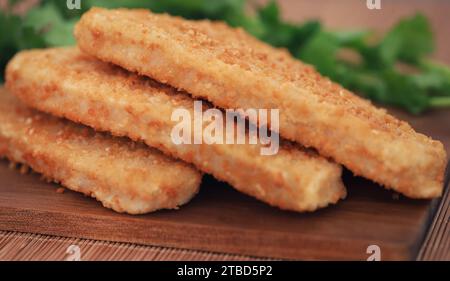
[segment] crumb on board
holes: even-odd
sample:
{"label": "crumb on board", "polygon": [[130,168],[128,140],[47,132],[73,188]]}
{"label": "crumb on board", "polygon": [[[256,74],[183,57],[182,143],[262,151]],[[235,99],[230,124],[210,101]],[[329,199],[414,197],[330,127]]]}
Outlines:
{"label": "crumb on board", "polygon": [[9,166],[8,164],[9,169],[14,170],[16,169],[17,165],[16,163],[11,161],[10,163],[9,161]]}
{"label": "crumb on board", "polygon": [[20,174],[24,175],[29,173],[29,169],[30,170],[28,166],[26,165],[21,165],[20,170]]}
{"label": "crumb on board", "polygon": [[54,181],[50,178],[44,175],[41,175],[40,178],[41,181],[46,181],[44,182],[50,183]]}
{"label": "crumb on board", "polygon": [[65,188],[61,187],[59,188],[57,188],[56,191],[57,193],[61,194],[65,192]]}

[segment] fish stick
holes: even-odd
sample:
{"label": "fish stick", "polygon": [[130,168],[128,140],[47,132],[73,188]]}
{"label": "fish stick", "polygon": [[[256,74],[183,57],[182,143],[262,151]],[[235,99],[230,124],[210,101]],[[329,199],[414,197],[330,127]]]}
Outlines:
{"label": "fish stick", "polygon": [[[206,144],[176,144],[171,137],[172,130],[177,123],[171,119],[173,111],[180,109],[187,110],[193,117],[194,113],[194,100],[188,95],[150,79],[126,71],[119,67],[105,63],[84,54],[75,48],[58,48],[56,49],[25,51],[16,55],[7,66],[6,83],[9,90],[31,107],[87,125],[101,131],[107,131],[117,136],[126,136],[134,140],[142,140],[148,145],[159,149],[167,154],[193,164],[200,170],[230,184],[238,190],[278,208],[296,211],[310,211],[335,203],[347,194],[341,179],[342,167],[320,156],[313,151],[303,149],[296,145],[281,143],[277,154],[271,155],[260,155],[261,144]],[[209,107],[205,105],[204,110]]]}
{"label": "fish stick", "polygon": [[191,21],[167,15],[158,15],[142,10],[109,10],[94,8],[85,14],[76,26],[75,33],[78,44],[83,51],[100,59],[139,73],[187,92],[196,98],[203,98],[221,108],[276,108],[280,110],[279,134],[287,139],[318,150],[320,154],[331,158],[345,166],[355,174],[363,176],[413,198],[432,198],[442,195],[444,173],[447,157],[442,144],[414,131],[408,124],[397,119],[321,75],[311,66],[293,58],[286,50],[277,49],[259,41],[239,29],[230,28],[224,24],[207,21]]}
{"label": "fish stick", "polygon": [[192,166],[180,161],[167,157],[157,150],[124,138],[112,137],[103,133],[97,133],[90,128],[61,119],[30,109],[22,104],[19,100],[2,88],[0,92],[0,157],[7,157],[9,160],[27,165],[47,178],[56,182],[70,189],[95,198],[106,207],[118,212],[125,212],[131,214],[141,214],[163,209],[176,209],[190,200],[198,191],[202,175]]}

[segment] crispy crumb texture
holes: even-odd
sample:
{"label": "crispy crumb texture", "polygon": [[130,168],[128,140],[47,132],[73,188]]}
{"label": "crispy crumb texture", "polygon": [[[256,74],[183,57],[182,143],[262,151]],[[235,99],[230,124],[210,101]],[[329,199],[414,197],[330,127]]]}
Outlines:
{"label": "crispy crumb texture", "polygon": [[286,138],[317,149],[320,154],[331,158],[349,168],[354,174],[363,176],[413,198],[431,198],[440,196],[443,189],[443,177],[447,158],[442,144],[414,131],[408,124],[397,119],[321,75],[311,66],[293,58],[284,50],[276,49],[249,36],[243,30],[231,28],[222,23],[206,21],[190,21],[166,15],[158,15],[142,10],[108,10],[95,8],[84,14],[75,31],[79,47],[89,54],[183,90],[198,98],[203,98],[222,108],[280,108],[280,134]]}
{"label": "crispy crumb texture", "polygon": [[170,135],[172,129],[177,122],[170,120],[173,110],[182,108],[188,110],[193,117],[194,100],[188,95],[144,77],[139,76],[112,65],[83,54],[77,48],[61,48],[55,49],[27,51],[19,53],[9,64],[7,70],[7,88],[29,106],[88,125],[100,131],[108,131],[117,136],[127,136],[135,140],[142,140],[150,146],[155,147],[172,156],[193,164],[200,170],[230,184],[240,191],[255,197],[273,206],[296,211],[312,211],[336,202],[345,196],[346,192],[341,179],[341,166],[318,155],[314,152],[286,142],[281,145],[277,154],[269,156],[260,156],[261,145],[239,144],[192,144],[174,145]]}
{"label": "crispy crumb texture", "polygon": [[[70,189],[93,197],[100,201],[105,207],[110,208],[118,212],[126,212],[132,214],[142,214],[161,209],[176,209],[181,205],[187,203],[198,191],[202,174],[191,166],[180,161],[171,159],[160,152],[124,138],[112,137],[106,134],[96,132],[92,129],[27,108],[19,100],[4,89],[0,89],[0,156],[22,164],[20,172],[25,173],[29,166],[34,170],[42,174],[44,179],[57,182]],[[64,188],[58,188],[55,192],[64,193]]]}

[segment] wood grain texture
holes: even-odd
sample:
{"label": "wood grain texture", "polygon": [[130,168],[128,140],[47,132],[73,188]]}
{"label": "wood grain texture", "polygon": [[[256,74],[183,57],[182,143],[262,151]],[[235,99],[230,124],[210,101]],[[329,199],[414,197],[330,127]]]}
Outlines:
{"label": "wood grain texture", "polygon": [[76,238],[58,237],[46,235],[24,233],[0,231],[0,261],[55,261],[70,260],[70,256],[67,252],[68,248],[72,245],[78,246],[80,250],[80,259],[83,261],[251,261],[257,261],[262,259],[252,257],[197,251],[167,248],[126,243],[90,240]]}
{"label": "wood grain texture", "polygon": [[281,211],[238,193],[231,188],[210,178],[203,184],[201,193],[191,203],[177,211],[164,211],[142,216],[133,216],[118,214],[104,208],[96,201],[68,190],[62,194],[56,192],[57,185],[48,184],[38,180],[38,175],[21,175],[15,171],[8,169],[4,161],[0,166],[0,223],[2,230],[28,232],[69,237],[115,241],[239,254],[266,257],[293,259],[365,259],[367,246],[373,244],[379,245],[382,250],[383,259],[413,259],[417,253],[435,204],[432,202],[411,200],[401,197],[397,200],[393,194],[365,180],[347,175],[345,180],[349,189],[349,198],[337,206],[309,214],[300,214]]}

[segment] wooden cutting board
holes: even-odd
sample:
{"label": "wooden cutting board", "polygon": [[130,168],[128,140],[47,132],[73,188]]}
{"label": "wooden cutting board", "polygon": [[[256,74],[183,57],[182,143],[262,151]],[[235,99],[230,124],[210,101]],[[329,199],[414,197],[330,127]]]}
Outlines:
{"label": "wooden cutting board", "polygon": [[[95,200],[67,190],[63,194],[56,192],[58,185],[45,183],[35,174],[22,175],[16,170],[9,169],[7,161],[0,161],[0,230],[6,230],[101,240],[117,241],[256,256],[292,259],[350,259],[365,260],[370,256],[366,252],[369,245],[376,245],[381,248],[381,259],[415,259],[440,200],[411,200],[388,191],[365,179],[354,177],[347,171],[343,177],[348,190],[348,198],[337,205],[312,213],[304,214],[282,211],[268,206],[236,191],[228,185],[216,181],[210,177],[205,177],[200,194],[189,204],[176,211],[160,211],[152,214],[137,216],[119,214],[104,208]],[[450,139],[450,111],[436,111],[422,117],[413,117],[401,114],[403,119],[408,119],[418,130],[443,141],[448,150]]]}

